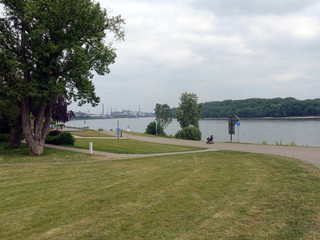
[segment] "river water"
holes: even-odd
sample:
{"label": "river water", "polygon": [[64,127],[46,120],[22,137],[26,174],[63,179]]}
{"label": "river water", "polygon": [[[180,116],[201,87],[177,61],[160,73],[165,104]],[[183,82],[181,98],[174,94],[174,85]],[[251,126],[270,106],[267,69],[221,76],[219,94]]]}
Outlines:
{"label": "river water", "polygon": [[[252,143],[260,143],[274,144],[278,143],[287,144],[295,144],[301,146],[309,146],[320,147],[320,119],[306,119],[300,120],[290,119],[286,120],[270,119],[261,119],[249,120],[240,120],[240,126],[235,126],[235,133],[232,137],[233,142]],[[108,130],[117,128],[117,121],[119,120],[120,128],[126,130],[129,128],[131,131],[143,133],[150,122],[156,120],[153,118],[125,118],[123,119],[106,119],[84,120],[74,120],[66,123],[66,126],[75,127],[83,127],[85,123],[91,127],[89,128],[97,130],[100,129]],[[205,140],[209,134],[214,134],[215,141],[225,142],[230,140],[230,136],[228,133],[228,120],[200,120],[199,124],[202,135],[202,140]],[[175,118],[172,122],[164,131],[169,135],[174,135],[181,128]]]}

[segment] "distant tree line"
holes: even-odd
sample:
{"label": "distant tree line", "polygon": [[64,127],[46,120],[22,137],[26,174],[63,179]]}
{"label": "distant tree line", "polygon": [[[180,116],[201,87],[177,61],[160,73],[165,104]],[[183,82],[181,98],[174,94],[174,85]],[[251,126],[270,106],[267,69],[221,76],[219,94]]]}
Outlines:
{"label": "distant tree line", "polygon": [[[268,99],[254,98],[242,100],[233,100],[217,101],[207,102],[203,104],[202,117],[207,118],[225,118],[231,115],[236,115],[241,118],[249,118],[272,117],[280,117],[315,116],[320,116],[320,98],[315,99],[303,100],[298,100],[294,98],[290,97],[288,98],[278,98]],[[171,117],[176,117],[175,115],[176,109],[171,109],[170,114]]]}

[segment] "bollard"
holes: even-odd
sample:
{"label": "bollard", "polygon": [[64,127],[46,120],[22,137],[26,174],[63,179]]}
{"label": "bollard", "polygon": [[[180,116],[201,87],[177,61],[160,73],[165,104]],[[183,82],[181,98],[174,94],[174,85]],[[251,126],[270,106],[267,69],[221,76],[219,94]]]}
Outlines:
{"label": "bollard", "polygon": [[89,154],[92,155],[93,153],[93,142],[89,142]]}

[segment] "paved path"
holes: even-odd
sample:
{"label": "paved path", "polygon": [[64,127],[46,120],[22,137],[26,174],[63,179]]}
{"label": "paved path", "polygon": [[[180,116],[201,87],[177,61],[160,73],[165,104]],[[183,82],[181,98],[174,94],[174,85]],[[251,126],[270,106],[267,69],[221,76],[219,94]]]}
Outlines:
{"label": "paved path", "polygon": [[[269,145],[244,144],[232,143],[221,143],[219,142],[212,145],[208,145],[201,141],[191,141],[175,139],[172,138],[148,137],[129,135],[129,138],[132,139],[157,143],[168,144],[182,145],[186,146],[207,147],[213,150],[226,150],[246,152],[267,154],[283,156],[287,157],[294,158],[310,163],[314,164],[320,167],[320,148],[306,147],[281,146]],[[112,136],[113,132],[107,131],[106,130],[105,132]]]}
{"label": "paved path", "polygon": [[[200,147],[204,147],[209,148],[204,151],[211,151],[226,150],[246,152],[266,154],[276,155],[294,158],[316,165],[318,167],[320,167],[320,148],[302,147],[283,146],[263,145],[248,144],[228,143],[217,143],[210,145],[205,144],[205,142],[201,141],[191,141],[175,139],[171,138],[149,137],[140,136],[124,134],[124,139],[128,138],[136,140],[156,143],[167,144],[181,145],[188,146]],[[148,154],[117,154],[104,152],[94,151],[94,154],[101,155],[105,156],[108,159],[117,159],[134,158],[150,156],[159,156],[177,154],[181,154],[199,152],[204,152],[202,151],[197,151],[178,153],[170,153]],[[88,153],[88,150],[71,148],[61,147],[62,146],[45,145],[48,147],[53,147],[55,148]],[[105,131],[104,132],[109,135],[113,135],[115,132]]]}

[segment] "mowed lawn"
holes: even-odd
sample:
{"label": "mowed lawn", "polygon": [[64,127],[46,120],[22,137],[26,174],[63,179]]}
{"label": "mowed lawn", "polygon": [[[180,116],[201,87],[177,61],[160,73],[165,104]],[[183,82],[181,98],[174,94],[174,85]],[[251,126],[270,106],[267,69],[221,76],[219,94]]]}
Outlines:
{"label": "mowed lawn", "polygon": [[[140,239],[320,239],[320,170],[297,161],[280,157],[248,153],[221,151],[126,160],[67,163],[36,163],[33,157],[28,157],[32,163],[28,165],[10,164],[0,164],[0,239]],[[59,151],[46,152],[45,161],[39,157],[35,158],[40,162],[47,162],[50,158],[63,158]],[[80,153],[77,160],[86,160],[90,156]]]}
{"label": "mowed lawn", "polygon": [[106,135],[103,131],[99,131],[89,130],[87,131],[82,131],[84,132],[79,131],[78,132],[76,131],[70,133],[73,135],[83,137],[115,137],[107,134]]}
{"label": "mowed lawn", "polygon": [[206,148],[191,147],[187,146],[172,145],[166,144],[161,144],[148,142],[144,142],[130,139],[94,139],[76,138],[75,142],[74,147],[78,148],[87,149],[89,148],[89,142],[93,142],[93,149],[99,151],[103,151],[122,154],[141,154],[156,153],[179,152],[189,151],[202,150]]}

